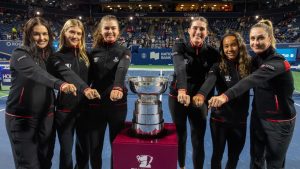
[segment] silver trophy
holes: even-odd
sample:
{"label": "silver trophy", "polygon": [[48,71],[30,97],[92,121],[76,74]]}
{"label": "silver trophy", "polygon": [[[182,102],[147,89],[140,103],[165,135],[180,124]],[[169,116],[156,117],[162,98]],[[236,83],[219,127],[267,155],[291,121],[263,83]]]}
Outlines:
{"label": "silver trophy", "polygon": [[132,92],[137,94],[138,98],[135,103],[135,109],[133,113],[132,126],[132,130],[135,135],[142,136],[157,136],[162,133],[164,126],[163,113],[161,104],[161,100],[159,99],[160,95],[166,91],[168,83],[168,79],[163,77],[157,77],[147,76],[145,77],[139,76],[137,77],[131,77],[128,79],[130,88]]}

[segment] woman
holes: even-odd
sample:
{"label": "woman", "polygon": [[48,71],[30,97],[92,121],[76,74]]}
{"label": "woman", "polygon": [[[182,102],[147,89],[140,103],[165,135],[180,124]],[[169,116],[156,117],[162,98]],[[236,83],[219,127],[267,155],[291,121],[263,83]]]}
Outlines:
{"label": "woman", "polygon": [[[55,117],[55,124],[61,149],[60,150],[60,169],[73,169],[72,154],[74,131],[76,128],[76,162],[77,160],[76,168],[81,169],[88,168],[89,153],[88,152],[88,136],[87,107],[87,102],[84,97],[84,94],[88,99],[100,98],[100,96],[96,90],[91,88],[87,85],[88,79],[88,73],[89,61],[85,47],[85,36],[84,27],[81,21],[76,19],[70,19],[65,22],[60,34],[59,47],[58,51],[51,59],[52,71],[55,76],[68,82],[74,83],[81,93],[76,96],[69,95],[59,92],[57,97]],[[73,72],[67,72],[63,69],[71,69]]]}
{"label": "woman", "polygon": [[186,43],[181,42],[179,43],[175,43],[173,49],[174,77],[170,87],[169,102],[169,106],[173,122],[175,122],[178,139],[178,159],[180,168],[184,168],[185,166],[186,141],[187,137],[187,133],[186,124],[188,118],[191,126],[191,133],[193,152],[193,159],[194,169],[203,168],[204,158],[204,138],[206,127],[207,108],[205,104],[199,108],[189,105],[191,97],[195,96],[205,80],[205,77],[212,65],[218,61],[219,55],[218,51],[205,43],[205,39],[208,33],[208,21],[203,17],[195,17],[191,22],[188,31],[190,37],[190,41]]}
{"label": "woman", "polygon": [[265,161],[267,165],[267,168],[278,169],[284,168],[286,153],[290,142],[292,138],[295,123],[296,113],[292,96],[294,90],[293,79],[289,64],[282,55],[276,53],[275,48],[276,43],[274,38],[272,22],[268,20],[262,20],[251,27],[250,34],[250,47],[256,55],[253,58],[252,62],[253,72],[248,76],[219,96],[212,98],[209,102],[209,107],[219,107],[223,104],[239,96],[251,88],[254,88],[254,97],[251,118],[250,132],[251,140],[250,146],[251,152],[251,159],[250,168],[265,168]]}
{"label": "woman", "polygon": [[72,84],[66,83],[58,79],[47,73],[46,68],[46,63],[48,58],[52,52],[52,33],[47,22],[38,16],[29,20],[24,26],[23,39],[23,43],[21,47],[16,49],[13,53],[10,62],[10,66],[12,78],[12,84],[7,101],[6,114],[6,128],[11,143],[15,166],[18,169],[24,168],[37,169],[49,169],[51,166],[52,148],[50,147],[53,121],[53,107],[54,93],[52,89],[56,89],[66,93],[72,93],[76,96],[76,87]]}
{"label": "woman", "polygon": [[[249,105],[249,90],[240,96],[232,100],[220,109],[212,109],[211,113],[210,122],[211,133],[213,145],[213,152],[211,160],[211,169],[221,169],[221,163],[226,143],[227,141],[228,149],[228,159],[226,169],[235,169],[239,160],[239,156],[245,144],[246,128],[246,123]],[[246,46],[240,34],[236,33],[227,33],[222,37],[220,44],[220,49],[221,59],[220,63],[216,63],[210,70],[206,80],[199,91],[197,95],[193,97],[193,103],[197,106],[201,106],[211,89],[215,86],[219,94],[221,94],[242,79],[248,76],[250,72],[250,58],[247,53]]]}
{"label": "woman", "polygon": [[127,90],[125,86],[125,78],[130,62],[131,54],[129,50],[117,43],[118,38],[120,33],[118,21],[116,17],[112,15],[106,15],[100,21],[94,34],[93,48],[90,55],[91,68],[90,73],[91,87],[97,89],[101,95],[101,100],[93,101],[90,105],[90,118],[89,123],[91,126],[90,148],[91,152],[90,153],[91,165],[93,169],[100,169],[102,165],[102,151],[104,139],[104,136],[107,125],[109,126],[110,143],[112,143],[115,138],[124,126],[127,113]]}

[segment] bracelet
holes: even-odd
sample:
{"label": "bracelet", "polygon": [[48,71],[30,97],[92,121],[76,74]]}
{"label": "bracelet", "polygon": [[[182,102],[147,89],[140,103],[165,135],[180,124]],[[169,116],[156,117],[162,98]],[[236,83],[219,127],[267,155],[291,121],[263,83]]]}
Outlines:
{"label": "bracelet", "polygon": [[123,89],[120,87],[113,87],[113,90],[117,90],[123,92]]}

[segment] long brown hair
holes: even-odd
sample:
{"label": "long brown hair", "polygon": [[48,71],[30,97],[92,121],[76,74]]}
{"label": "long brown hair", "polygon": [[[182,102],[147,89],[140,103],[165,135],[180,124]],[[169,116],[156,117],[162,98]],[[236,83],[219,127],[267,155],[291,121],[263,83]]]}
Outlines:
{"label": "long brown hair", "polygon": [[117,17],[113,15],[105,15],[107,16],[103,16],[96,29],[93,36],[93,48],[97,47],[102,44],[103,44],[104,39],[102,35],[102,29],[104,22],[108,21],[112,21],[112,20],[116,21],[118,26],[117,29],[119,29],[119,23]]}
{"label": "long brown hair", "polygon": [[80,40],[79,47],[78,45],[79,51],[79,56],[82,60],[83,59],[87,66],[89,66],[89,61],[88,57],[86,53],[85,35],[84,27],[81,21],[77,19],[70,19],[66,21],[62,29],[61,29],[59,42],[59,46],[58,50],[61,50],[66,44],[65,36],[65,32],[71,27],[75,27],[77,26],[81,29],[82,33],[82,36]]}
{"label": "long brown hair", "polygon": [[[22,45],[28,47],[29,49],[29,51],[34,59],[38,59],[39,60],[43,58],[46,59],[52,54],[53,50],[52,51],[53,35],[54,35],[50,28],[49,23],[44,19],[40,17],[35,17],[30,19],[29,19],[24,26],[23,34],[23,38]],[[48,32],[49,38],[47,46],[44,48],[42,50],[43,53],[39,52],[40,50],[36,44],[33,38],[33,28],[38,25],[42,25],[45,26]]]}
{"label": "long brown hair", "polygon": [[228,68],[226,63],[227,57],[224,52],[223,46],[223,42],[226,37],[230,36],[234,36],[237,42],[239,50],[238,57],[237,55],[238,63],[238,70],[242,78],[243,78],[249,75],[250,73],[250,66],[251,60],[247,52],[246,46],[244,41],[240,34],[236,32],[229,32],[231,33],[226,33],[222,38],[220,42],[220,46],[219,49],[221,57],[221,60],[219,66],[220,70],[226,74],[228,74]]}

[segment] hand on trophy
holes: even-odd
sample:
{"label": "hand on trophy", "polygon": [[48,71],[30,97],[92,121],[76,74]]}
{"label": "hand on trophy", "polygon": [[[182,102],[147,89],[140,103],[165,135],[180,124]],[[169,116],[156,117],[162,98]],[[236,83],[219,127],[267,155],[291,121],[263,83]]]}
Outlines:
{"label": "hand on trophy", "polygon": [[202,94],[198,94],[194,96],[192,100],[193,100],[193,104],[197,107],[201,107],[203,104],[205,100],[204,96]]}
{"label": "hand on trophy", "polygon": [[87,98],[91,100],[91,99],[95,99],[96,98],[101,99],[100,95],[96,89],[95,89],[88,88],[84,90],[84,94]]}
{"label": "hand on trophy", "polygon": [[110,94],[110,98],[112,101],[116,101],[121,99],[123,96],[123,92],[122,88],[118,87],[114,87],[111,92]]}
{"label": "hand on trophy", "polygon": [[190,96],[186,94],[186,90],[184,89],[180,89],[178,90],[178,94],[177,98],[178,102],[182,104],[187,107],[188,105],[189,107],[190,101]]}

